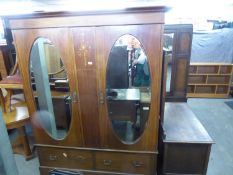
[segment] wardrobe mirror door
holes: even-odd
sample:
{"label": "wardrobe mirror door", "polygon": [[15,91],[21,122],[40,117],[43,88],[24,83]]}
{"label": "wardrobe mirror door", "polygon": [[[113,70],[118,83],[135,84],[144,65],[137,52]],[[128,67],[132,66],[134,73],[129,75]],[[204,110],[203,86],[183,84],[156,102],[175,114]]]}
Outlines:
{"label": "wardrobe mirror door", "polygon": [[53,43],[49,40],[45,38],[38,38],[33,44],[30,55],[30,67],[31,85],[33,90],[33,94],[35,102],[37,109],[36,115],[35,115],[42,126],[46,131],[49,135],[55,139],[61,139],[66,136],[70,126],[71,116],[71,100],[69,88],[69,80],[61,57],[59,51]]}
{"label": "wardrobe mirror door", "polygon": [[171,93],[172,89],[172,69],[174,65],[173,58],[173,47],[174,33],[167,33],[165,34],[164,35],[164,42],[163,46],[164,54],[165,68],[164,72],[166,76],[165,78],[166,80],[166,93],[169,94]]}
{"label": "wardrobe mirror door", "polygon": [[107,65],[106,78],[106,96],[108,111],[109,118],[111,122],[114,132],[123,144],[132,144],[138,141],[142,134],[147,124],[149,113],[151,97],[150,82],[150,73],[148,61],[146,53],[138,39],[136,37],[127,34],[122,36],[116,41],[111,50],[109,56]]}

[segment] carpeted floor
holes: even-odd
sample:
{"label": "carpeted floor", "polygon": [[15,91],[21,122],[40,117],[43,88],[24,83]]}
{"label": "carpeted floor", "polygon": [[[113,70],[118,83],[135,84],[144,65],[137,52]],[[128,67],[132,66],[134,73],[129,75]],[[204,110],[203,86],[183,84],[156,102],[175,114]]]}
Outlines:
{"label": "carpeted floor", "polygon": [[231,101],[227,101],[225,102],[233,111],[233,100]]}
{"label": "carpeted floor", "polygon": [[194,98],[188,100],[188,104],[199,119],[208,132],[210,136],[211,136],[215,143],[212,147],[207,174],[208,175],[233,175],[233,148],[232,150],[233,140],[232,138],[233,134],[233,109],[226,104],[233,101],[233,98],[229,99],[202,99]]}

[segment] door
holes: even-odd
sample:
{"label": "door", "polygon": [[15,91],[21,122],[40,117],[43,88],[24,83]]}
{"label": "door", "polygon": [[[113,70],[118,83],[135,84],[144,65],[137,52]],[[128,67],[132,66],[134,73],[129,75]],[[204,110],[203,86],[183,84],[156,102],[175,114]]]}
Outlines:
{"label": "door", "polygon": [[[163,26],[159,24],[153,24],[151,25],[112,26],[98,27],[96,29],[96,47],[97,59],[96,64],[97,70],[99,98],[99,117],[101,141],[101,146],[105,148],[129,150],[153,151],[157,151],[158,130],[159,114],[160,98],[161,76],[162,54],[161,37]],[[120,46],[125,48],[128,54],[127,61],[123,61],[120,71],[121,75],[119,79],[114,73],[116,71],[117,64],[115,57],[115,51],[120,50]],[[137,42],[140,46],[140,56],[144,54],[147,59],[147,64],[141,65],[137,64],[135,70],[131,67],[135,66],[131,58],[133,53],[135,58],[137,54],[135,50],[129,47],[130,44],[135,46],[132,48],[137,48]],[[126,86],[119,86],[119,81],[127,82],[123,80],[128,76],[128,83]],[[137,74],[138,70],[147,74],[147,78],[141,74]],[[129,94],[133,94],[133,98],[127,98]],[[128,68],[127,73],[124,72],[125,66]],[[127,55],[121,53],[119,57]],[[117,84],[112,83],[114,78]],[[148,66],[146,71],[144,66]],[[144,81],[139,81],[141,77]],[[115,68],[111,65],[116,65]],[[134,41],[136,44],[132,44]],[[117,59],[121,60],[122,58]]]}
{"label": "door", "polygon": [[[13,32],[21,74],[24,84],[24,91],[30,115],[32,118],[34,135],[38,144],[47,144],[65,146],[83,146],[82,132],[82,128],[78,112],[77,86],[76,88],[77,80],[75,70],[76,70],[75,65],[73,45],[71,42],[71,36],[69,30],[66,28],[49,28],[45,29],[25,29],[13,30]],[[63,137],[56,137],[61,133]],[[52,73],[47,70],[53,70]],[[55,69],[58,65],[59,69]],[[44,112],[40,112],[42,108]],[[64,128],[61,131],[60,128]]]}

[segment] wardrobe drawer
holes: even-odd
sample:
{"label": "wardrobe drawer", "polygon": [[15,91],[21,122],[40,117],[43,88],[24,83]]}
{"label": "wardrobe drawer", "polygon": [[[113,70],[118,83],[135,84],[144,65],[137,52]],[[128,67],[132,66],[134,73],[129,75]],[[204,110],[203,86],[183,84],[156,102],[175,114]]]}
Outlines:
{"label": "wardrobe drawer", "polygon": [[43,166],[48,166],[66,168],[85,169],[92,169],[93,167],[93,155],[90,151],[82,150],[69,149],[61,148],[39,147],[37,148],[39,157],[40,165]]}
{"label": "wardrobe drawer", "polygon": [[141,154],[125,153],[121,153],[103,152],[96,152],[95,156],[96,160],[95,161],[96,169],[98,170],[117,171],[131,173],[153,174],[155,173],[156,165],[156,158],[155,160],[156,155],[148,154]]}

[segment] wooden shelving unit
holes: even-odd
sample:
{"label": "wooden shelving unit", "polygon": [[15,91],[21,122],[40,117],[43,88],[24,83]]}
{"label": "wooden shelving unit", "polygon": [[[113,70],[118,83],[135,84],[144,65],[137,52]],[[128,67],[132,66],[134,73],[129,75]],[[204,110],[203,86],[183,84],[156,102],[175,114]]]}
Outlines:
{"label": "wooden shelving unit", "polygon": [[187,96],[188,97],[196,97],[215,98],[228,98],[229,95],[233,69],[233,65],[231,64],[217,63],[192,63],[194,64],[190,64],[188,81]]}

